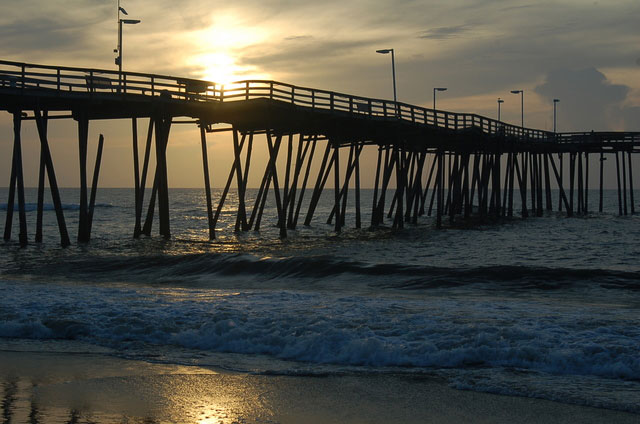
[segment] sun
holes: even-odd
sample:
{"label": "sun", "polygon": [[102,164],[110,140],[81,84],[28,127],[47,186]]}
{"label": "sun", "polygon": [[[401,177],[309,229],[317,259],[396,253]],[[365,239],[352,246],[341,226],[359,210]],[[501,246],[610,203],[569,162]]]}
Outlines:
{"label": "sun", "polygon": [[211,81],[217,84],[229,84],[241,78],[240,77],[237,66],[235,65],[233,56],[227,53],[206,53],[192,58],[192,64],[196,66],[200,69],[200,73],[199,77],[204,80]]}
{"label": "sun", "polygon": [[236,81],[250,79],[269,79],[269,75],[252,66],[242,64],[243,53],[251,46],[256,45],[263,41],[268,36],[264,31],[230,14],[217,15],[210,26],[202,30],[195,31],[191,34],[192,44],[196,47],[188,60],[189,66],[193,67],[199,78],[219,84],[229,84]]}

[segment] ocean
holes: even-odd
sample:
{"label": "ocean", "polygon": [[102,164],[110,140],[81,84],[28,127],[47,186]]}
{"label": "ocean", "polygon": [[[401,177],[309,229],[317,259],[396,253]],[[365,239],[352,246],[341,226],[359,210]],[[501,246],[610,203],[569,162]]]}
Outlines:
{"label": "ocean", "polygon": [[[640,414],[640,215],[617,216],[617,192],[605,191],[605,212],[597,213],[598,191],[589,194],[591,212],[587,216],[569,218],[562,212],[547,212],[541,217],[462,222],[436,229],[434,217],[423,216],[418,223],[395,231],[388,226],[368,229],[373,190],[362,190],[364,229],[355,230],[351,198],[344,231],[339,235],[325,222],[333,203],[332,191],[324,193],[311,227],[300,226],[285,239],[279,239],[274,205],[268,203],[260,232],[234,233],[235,208],[233,191],[218,224],[217,240],[209,242],[203,189],[170,189],[172,240],[159,237],[133,239],[133,189],[99,189],[90,244],[60,248],[56,222],[50,199],[45,201],[44,242],[21,249],[17,242],[17,212],[14,216],[13,241],[0,244],[0,350],[88,352],[151,363],[209,367],[254,375],[314,376],[389,375],[404,377],[433,376],[455,389],[543,399]],[[77,231],[78,189],[62,189],[64,211],[72,241]],[[30,243],[35,229],[35,189],[26,189]],[[5,217],[7,188],[0,190],[0,216]],[[214,189],[214,201],[221,195]]]}

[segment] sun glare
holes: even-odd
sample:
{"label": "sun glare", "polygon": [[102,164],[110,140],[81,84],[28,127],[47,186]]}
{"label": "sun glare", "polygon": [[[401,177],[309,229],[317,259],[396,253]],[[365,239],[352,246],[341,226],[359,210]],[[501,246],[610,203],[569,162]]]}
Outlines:
{"label": "sun glare", "polygon": [[194,57],[192,61],[194,65],[195,65],[201,69],[201,73],[200,78],[220,84],[228,84],[239,79],[236,73],[236,67],[234,62],[234,58],[230,55],[225,53],[211,53]]}
{"label": "sun glare", "polygon": [[241,64],[242,54],[249,46],[257,44],[266,38],[264,31],[242,21],[231,15],[222,16],[218,15],[209,27],[203,30],[197,31],[192,34],[192,41],[196,47],[196,53],[190,57],[189,62],[200,78],[220,84],[228,84],[235,81],[247,79],[269,79],[269,75],[254,67]]}

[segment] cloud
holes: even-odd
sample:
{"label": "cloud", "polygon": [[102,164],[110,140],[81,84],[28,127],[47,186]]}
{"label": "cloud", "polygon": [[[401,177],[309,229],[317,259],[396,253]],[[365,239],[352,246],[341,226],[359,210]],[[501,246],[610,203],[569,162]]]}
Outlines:
{"label": "cloud", "polygon": [[624,129],[629,130],[629,126],[634,124],[630,121],[635,115],[637,119],[638,108],[626,106],[625,102],[630,91],[630,87],[620,84],[612,84],[603,73],[594,68],[587,68],[578,70],[564,69],[551,71],[546,75],[545,82],[535,87],[535,92],[550,102],[555,98],[560,98],[559,114],[562,118],[562,130],[575,131],[594,130],[599,131]]}
{"label": "cloud", "polygon": [[457,26],[453,26],[434,28],[423,32],[417,37],[423,39],[428,39],[443,40],[452,38],[457,37],[468,31],[470,28],[466,25],[459,25]]}
{"label": "cloud", "polygon": [[309,35],[300,35],[298,36],[289,36],[284,38],[285,41],[300,41],[309,40],[313,38],[313,36]]}

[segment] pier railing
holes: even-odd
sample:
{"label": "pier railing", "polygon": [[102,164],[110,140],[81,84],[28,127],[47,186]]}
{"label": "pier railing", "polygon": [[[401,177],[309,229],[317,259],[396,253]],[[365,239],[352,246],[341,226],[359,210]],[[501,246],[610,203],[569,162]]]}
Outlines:
{"label": "pier railing", "polygon": [[426,125],[450,131],[479,131],[485,134],[510,136],[533,141],[552,141],[556,139],[554,133],[536,129],[524,128],[475,114],[452,112],[427,108],[400,102],[358,96],[298,86],[274,81],[256,80],[241,81],[225,85],[201,80],[161,75],[98,69],[41,65],[7,61],[0,61],[0,89],[18,90],[22,94],[35,93],[52,96],[82,96],[108,98],[137,96],[153,100],[157,97],[176,101],[199,102],[217,102],[244,101],[262,98],[280,101],[322,112],[350,114],[355,117],[401,121],[418,125]]}

